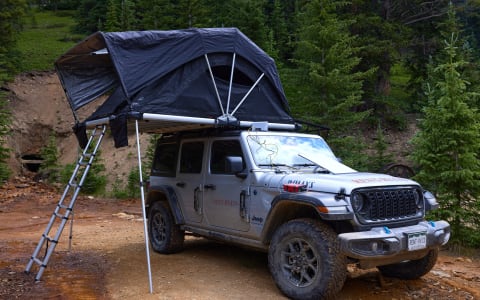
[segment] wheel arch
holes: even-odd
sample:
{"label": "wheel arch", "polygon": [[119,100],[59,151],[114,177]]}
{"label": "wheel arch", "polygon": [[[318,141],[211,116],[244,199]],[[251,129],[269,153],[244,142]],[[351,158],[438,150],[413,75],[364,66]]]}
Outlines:
{"label": "wheel arch", "polygon": [[272,208],[268,214],[262,234],[262,241],[265,245],[269,243],[276,229],[284,223],[297,218],[306,218],[322,220],[322,219],[312,199],[304,198],[300,200],[299,198],[292,199],[288,197],[276,197],[272,203]]}
{"label": "wheel arch", "polygon": [[148,193],[147,197],[146,206],[146,211],[147,217],[149,214],[149,209],[155,202],[160,201],[165,201],[168,205],[170,209],[175,220],[175,224],[184,224],[185,220],[179,204],[178,198],[173,188],[169,186],[165,185],[161,185],[159,186],[151,186]]}

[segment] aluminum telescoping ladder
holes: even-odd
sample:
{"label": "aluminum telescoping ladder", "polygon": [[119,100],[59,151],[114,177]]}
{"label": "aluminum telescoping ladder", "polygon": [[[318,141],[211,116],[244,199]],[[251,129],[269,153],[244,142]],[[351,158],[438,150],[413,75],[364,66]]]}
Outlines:
{"label": "aluminum telescoping ladder", "polygon": [[[37,274],[34,280],[39,281],[56,246],[59,240],[63,230],[71,214],[73,214],[73,207],[92,164],[106,131],[106,125],[100,125],[93,129],[87,144],[79,158],[72,175],[59,201],[43,234],[26,267],[25,272],[29,273],[34,262],[40,266]],[[40,251],[45,248],[45,254],[41,257]],[[50,233],[55,230],[56,229],[55,235],[51,238]]]}

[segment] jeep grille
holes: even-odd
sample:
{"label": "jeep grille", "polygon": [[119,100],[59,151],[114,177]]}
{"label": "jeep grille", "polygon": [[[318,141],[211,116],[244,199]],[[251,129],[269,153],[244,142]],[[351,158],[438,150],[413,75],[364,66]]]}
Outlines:
{"label": "jeep grille", "polygon": [[351,198],[352,206],[358,219],[362,224],[366,224],[402,221],[423,217],[424,213],[424,200],[421,190],[415,187],[388,187],[386,188],[379,188],[359,189],[352,192]]}

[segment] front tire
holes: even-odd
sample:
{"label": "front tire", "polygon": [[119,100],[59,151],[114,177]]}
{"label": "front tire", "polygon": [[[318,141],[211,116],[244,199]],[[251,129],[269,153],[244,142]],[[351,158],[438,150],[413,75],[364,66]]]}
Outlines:
{"label": "front tire", "polygon": [[346,259],[341,253],[336,233],[324,223],[310,219],[296,219],[283,224],[274,234],[270,245],[268,258],[270,271],[278,288],[288,297],[294,299],[333,299],[342,288],[346,278]]}
{"label": "front tire", "polygon": [[183,250],[185,232],[181,230],[179,225],[175,224],[173,216],[168,206],[163,202],[155,202],[150,209],[148,220],[148,228],[150,243],[154,251],[164,254],[176,253]]}
{"label": "front tire", "polygon": [[438,256],[439,249],[436,248],[429,251],[423,258],[416,260],[412,260],[394,264],[382,266],[377,267],[382,274],[383,275],[389,277],[393,277],[401,279],[410,280],[417,279],[428,273],[434,266],[436,263]]}

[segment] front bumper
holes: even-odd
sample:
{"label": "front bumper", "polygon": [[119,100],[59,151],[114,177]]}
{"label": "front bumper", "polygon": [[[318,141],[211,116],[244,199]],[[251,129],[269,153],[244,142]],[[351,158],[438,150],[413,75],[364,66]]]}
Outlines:
{"label": "front bumper", "polygon": [[[448,222],[444,221],[422,221],[416,225],[396,228],[380,227],[375,227],[368,231],[345,233],[339,235],[342,253],[348,257],[356,259],[369,261],[374,265],[384,264],[379,261],[381,260],[395,261],[396,257],[400,261],[410,259],[416,259],[420,253],[420,257],[430,249],[438,247],[447,243],[450,237],[450,226]],[[424,240],[418,245],[411,245],[419,240],[413,238],[420,235]],[[378,259],[378,263],[373,262]]]}

